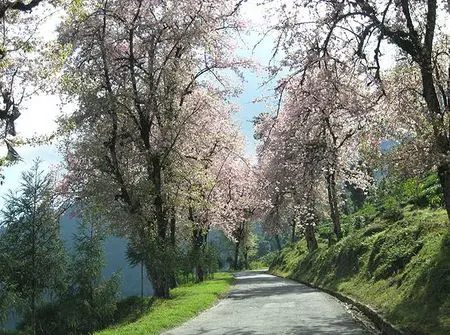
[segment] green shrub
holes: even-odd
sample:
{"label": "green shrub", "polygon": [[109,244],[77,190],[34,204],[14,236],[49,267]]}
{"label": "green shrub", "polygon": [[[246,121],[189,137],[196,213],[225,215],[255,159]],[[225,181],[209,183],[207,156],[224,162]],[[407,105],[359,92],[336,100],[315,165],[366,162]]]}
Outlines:
{"label": "green shrub", "polygon": [[367,228],[363,233],[363,236],[370,236],[385,230],[385,227],[381,225],[372,225],[368,227]]}
{"label": "green shrub", "polygon": [[279,252],[280,251],[271,251],[260,258],[260,261],[266,265],[266,266],[270,266],[274,260],[277,256]]}
{"label": "green shrub", "polygon": [[394,221],[398,221],[402,219],[403,217],[403,213],[400,207],[400,204],[398,200],[393,196],[388,196],[384,201],[382,207],[382,217],[387,220]]}
{"label": "green shrub", "polygon": [[370,203],[365,203],[363,207],[356,213],[352,216],[354,216],[358,217],[359,225],[362,227],[367,225],[373,221],[379,214],[379,212],[377,208],[374,204]]}
{"label": "green shrub", "polygon": [[265,263],[260,260],[253,260],[249,262],[249,269],[254,270],[263,269],[268,267]]}
{"label": "green shrub", "polygon": [[137,296],[131,296],[119,301],[117,304],[117,308],[114,317],[114,324],[121,324],[125,322],[132,322],[138,319],[142,314],[147,312],[151,307],[154,302],[154,297],[146,297],[142,298]]}

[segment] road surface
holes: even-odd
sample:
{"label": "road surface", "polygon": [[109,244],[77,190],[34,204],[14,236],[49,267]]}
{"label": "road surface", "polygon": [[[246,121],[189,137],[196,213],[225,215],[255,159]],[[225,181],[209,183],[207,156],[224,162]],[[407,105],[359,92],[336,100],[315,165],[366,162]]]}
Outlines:
{"label": "road surface", "polygon": [[236,335],[253,335],[268,334],[272,335],[285,334],[325,334],[356,335],[369,334],[360,323],[354,320],[343,304],[333,297],[327,294],[298,283],[280,278],[260,272],[244,272],[236,274],[236,284],[228,296],[215,306],[177,328],[163,333],[165,335],[215,335],[219,334]]}

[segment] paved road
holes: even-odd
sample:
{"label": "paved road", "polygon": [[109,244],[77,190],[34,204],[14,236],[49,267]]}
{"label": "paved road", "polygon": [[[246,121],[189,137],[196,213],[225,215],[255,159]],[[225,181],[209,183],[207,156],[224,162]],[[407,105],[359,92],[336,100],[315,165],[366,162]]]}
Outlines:
{"label": "paved road", "polygon": [[260,272],[244,272],[237,274],[236,284],[228,297],[215,306],[179,327],[162,334],[169,335],[214,335],[218,334],[237,335],[253,335],[268,334],[272,335],[285,334],[334,334],[357,335],[368,334],[358,322],[354,320],[339,301],[330,295],[297,283]]}

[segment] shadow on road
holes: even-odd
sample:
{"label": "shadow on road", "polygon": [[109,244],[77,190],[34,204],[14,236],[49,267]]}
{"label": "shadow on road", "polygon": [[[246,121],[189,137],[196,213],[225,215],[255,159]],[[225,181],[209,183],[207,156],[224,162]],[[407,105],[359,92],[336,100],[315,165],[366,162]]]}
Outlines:
{"label": "shadow on road", "polygon": [[269,275],[264,272],[253,272],[239,273],[235,274],[236,280],[236,288],[230,293],[229,298],[239,300],[249,298],[260,297],[279,296],[279,295],[296,293],[301,294],[315,292],[315,290],[306,286],[300,286],[293,282],[284,282],[281,286],[279,278]]}
{"label": "shadow on road", "polygon": [[[334,320],[327,320],[327,324],[323,325],[311,324],[307,324],[292,326],[289,329],[283,328],[279,334],[306,335],[306,334],[313,335],[354,335],[370,335],[370,333],[359,329],[355,329],[354,322],[336,319]],[[258,335],[265,334],[258,330],[247,329],[249,327],[241,327],[238,326],[234,327],[220,327],[204,329],[199,329],[196,331],[188,333],[191,335],[215,335],[219,334],[230,335]],[[275,332],[274,335],[278,335]]]}
{"label": "shadow on road", "polygon": [[236,273],[236,284],[227,298],[223,300],[220,304],[180,327],[167,333],[173,335],[276,335],[280,334],[321,335],[329,334],[352,335],[366,335],[370,334],[347,313],[344,307],[333,298],[319,291],[295,282],[275,277],[260,271]]}

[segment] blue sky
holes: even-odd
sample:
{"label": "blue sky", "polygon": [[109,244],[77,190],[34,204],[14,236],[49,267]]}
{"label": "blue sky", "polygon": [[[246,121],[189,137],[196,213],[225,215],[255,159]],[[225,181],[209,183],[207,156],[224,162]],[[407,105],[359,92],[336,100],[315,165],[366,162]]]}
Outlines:
{"label": "blue sky", "polygon": [[[254,103],[254,99],[272,94],[274,90],[269,86],[260,87],[264,79],[261,75],[261,71],[244,71],[243,93],[233,101],[239,105],[240,111],[234,115],[234,119],[239,125],[246,139],[246,152],[249,157],[254,157],[256,142],[253,138],[253,126],[252,121],[254,117],[268,109],[265,103]],[[42,95],[31,98],[21,109],[22,115],[18,120],[16,126],[19,136],[25,137],[48,134],[56,129],[55,119],[61,112],[59,97]],[[0,186],[0,206],[3,202],[3,197],[9,189],[14,189],[18,187],[21,173],[30,168],[34,160],[39,158],[42,162],[43,169],[47,169],[57,165],[60,161],[60,156],[55,145],[48,145],[37,147],[24,146],[17,149],[22,158],[20,162],[10,167],[4,168],[5,183]],[[239,52],[241,56],[253,58],[263,66],[267,64],[271,56],[272,46],[270,39],[266,39],[253,51],[253,47],[259,40],[258,33],[253,33],[247,36],[243,36],[243,45]],[[249,0],[244,7],[244,15],[255,24],[262,23],[262,11],[256,6],[257,0]],[[55,34],[47,26],[46,34]],[[7,150],[2,147],[0,154],[4,155]],[[68,107],[64,107],[63,111],[67,111]]]}

